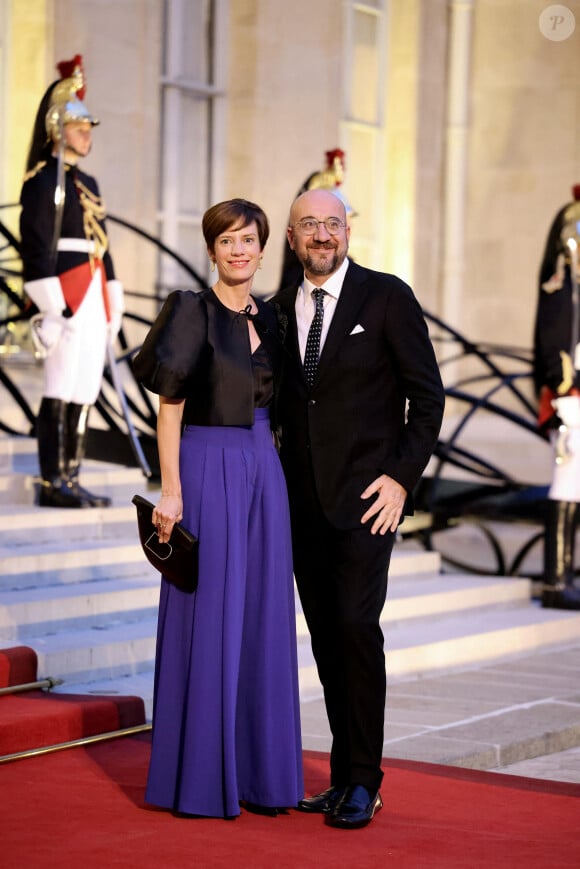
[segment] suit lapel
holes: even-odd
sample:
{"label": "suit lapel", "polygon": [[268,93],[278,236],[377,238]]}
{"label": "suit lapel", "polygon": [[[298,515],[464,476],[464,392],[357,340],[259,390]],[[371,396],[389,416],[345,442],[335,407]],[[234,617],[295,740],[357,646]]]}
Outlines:
{"label": "suit lapel", "polygon": [[[325,368],[330,365],[332,358],[356,324],[358,314],[365,302],[368,292],[365,286],[366,280],[365,270],[353,262],[350,262],[337,304],[321,354],[315,381],[315,385]],[[296,317],[296,298],[299,287],[293,287],[280,292],[276,298],[280,302],[288,317],[288,327],[286,339],[286,343],[290,352],[295,359],[305,385],[306,378],[300,355]]]}
{"label": "suit lapel", "polygon": [[330,363],[334,355],[356,324],[357,316],[365,301],[368,292],[364,285],[364,271],[351,262],[349,265],[327,336],[322,349],[317,372],[317,379]]}
{"label": "suit lapel", "polygon": [[285,342],[291,357],[295,360],[297,368],[300,372],[306,385],[306,379],[303,366],[301,362],[296,317],[296,299],[299,287],[298,286],[281,291],[275,298],[280,304],[288,318],[288,324]]}

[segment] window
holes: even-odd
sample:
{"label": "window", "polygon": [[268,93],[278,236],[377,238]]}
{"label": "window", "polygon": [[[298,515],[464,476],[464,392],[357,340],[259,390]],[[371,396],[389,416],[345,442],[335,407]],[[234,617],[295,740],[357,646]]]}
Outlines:
{"label": "window", "polygon": [[[159,233],[164,243],[181,254],[204,277],[207,273],[208,259],[201,230],[201,218],[210,203],[215,200],[217,183],[216,161],[223,149],[222,122],[224,95],[223,70],[218,66],[217,57],[225,55],[216,48],[223,43],[226,17],[226,0],[164,0],[164,52],[161,85],[161,137],[160,148]],[[175,263],[164,260],[159,278],[163,295],[178,286],[190,285],[190,280]]]}
{"label": "window", "polygon": [[344,92],[345,98],[341,131],[341,142],[346,154],[345,193],[357,216],[353,218],[350,251],[354,259],[367,266],[380,268],[382,264],[380,240],[384,230],[384,180],[382,176],[382,165],[384,149],[384,125],[386,50],[387,0],[368,0],[362,3],[349,0],[345,5],[346,39],[344,49]]}

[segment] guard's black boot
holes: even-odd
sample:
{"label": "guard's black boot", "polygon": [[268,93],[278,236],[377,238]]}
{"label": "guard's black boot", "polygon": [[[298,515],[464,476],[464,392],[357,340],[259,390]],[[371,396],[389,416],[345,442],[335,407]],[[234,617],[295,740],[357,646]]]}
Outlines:
{"label": "guard's black boot", "polygon": [[541,601],[542,607],[572,610],[580,610],[580,588],[575,584],[574,569],[574,556],[577,504],[572,502],[555,501],[550,503],[544,545],[544,582]]}
{"label": "guard's black boot", "polygon": [[81,405],[73,403],[69,403],[66,408],[66,470],[69,487],[76,496],[87,502],[87,506],[94,507],[109,507],[112,501],[108,496],[94,494],[80,485],[79,480],[80,466],[84,457],[88,428],[88,416],[91,405]]}
{"label": "guard's black boot", "polygon": [[68,484],[65,463],[66,407],[66,403],[58,399],[43,397],[37,417],[36,428],[41,483],[38,495],[38,505],[44,507],[81,508],[89,505],[74,492]]}

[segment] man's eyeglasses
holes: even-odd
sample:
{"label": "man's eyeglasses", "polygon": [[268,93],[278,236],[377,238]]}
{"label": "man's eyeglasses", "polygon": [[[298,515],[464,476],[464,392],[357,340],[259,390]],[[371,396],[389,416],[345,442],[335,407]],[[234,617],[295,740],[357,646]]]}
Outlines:
{"label": "man's eyeglasses", "polygon": [[313,235],[317,232],[320,225],[324,225],[328,233],[332,235],[339,234],[341,229],[345,227],[345,223],[337,218],[328,218],[325,220],[319,221],[313,218],[305,218],[294,224],[293,229],[303,235],[308,236]]}

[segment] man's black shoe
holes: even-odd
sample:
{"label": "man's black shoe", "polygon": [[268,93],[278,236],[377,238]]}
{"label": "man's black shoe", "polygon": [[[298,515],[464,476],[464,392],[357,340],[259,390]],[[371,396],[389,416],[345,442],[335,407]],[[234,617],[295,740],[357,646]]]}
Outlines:
{"label": "man's black shoe", "polygon": [[313,813],[322,813],[327,814],[333,811],[333,810],[345,793],[346,787],[339,787],[333,786],[323,792],[314,796],[300,800],[297,805],[297,809],[304,812]]}
{"label": "man's black shoe", "polygon": [[379,792],[371,792],[359,784],[348,788],[341,799],[325,820],[331,826],[346,829],[354,829],[366,826],[372,819],[375,813],[383,807],[382,799]]}

